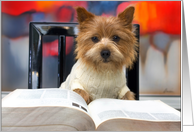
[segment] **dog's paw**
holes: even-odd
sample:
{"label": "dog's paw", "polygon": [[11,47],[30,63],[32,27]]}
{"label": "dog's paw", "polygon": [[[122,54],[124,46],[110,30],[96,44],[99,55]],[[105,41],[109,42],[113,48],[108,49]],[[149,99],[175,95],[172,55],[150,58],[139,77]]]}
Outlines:
{"label": "dog's paw", "polygon": [[125,100],[135,100],[135,94],[133,92],[129,91],[120,99]]}
{"label": "dog's paw", "polygon": [[88,105],[92,100],[87,92],[81,89],[74,89],[76,90],[72,90],[75,92],[82,96],[82,97],[86,102]]}

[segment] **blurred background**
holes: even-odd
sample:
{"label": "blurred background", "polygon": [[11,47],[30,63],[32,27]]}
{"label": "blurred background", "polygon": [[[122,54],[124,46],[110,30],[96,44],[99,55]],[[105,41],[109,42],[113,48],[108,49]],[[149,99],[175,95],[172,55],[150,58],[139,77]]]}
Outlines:
{"label": "blurred background", "polygon": [[[89,11],[97,15],[109,16],[111,15],[115,16],[124,10],[127,6],[131,5],[135,6],[134,24],[140,24],[140,47],[139,62],[140,94],[165,95],[180,95],[181,91],[181,1],[137,1],[133,2],[121,1],[2,1],[1,4],[1,76],[1,91],[11,91],[18,88],[24,89],[28,89],[28,67],[29,45],[29,22],[33,21],[36,22],[76,22],[76,13],[74,7],[80,6],[84,7]],[[56,36],[49,37],[45,37],[43,41],[43,69],[45,78],[47,77],[48,82],[44,82],[44,87],[56,87],[57,66],[58,52],[58,41]],[[73,44],[73,40],[71,37],[67,39],[67,55],[73,52],[72,50]],[[50,70],[49,75],[46,71]]]}

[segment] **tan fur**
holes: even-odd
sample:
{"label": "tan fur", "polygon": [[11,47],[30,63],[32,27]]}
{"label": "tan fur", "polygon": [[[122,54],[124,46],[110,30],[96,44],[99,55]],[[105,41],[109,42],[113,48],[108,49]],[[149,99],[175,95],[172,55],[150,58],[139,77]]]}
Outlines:
{"label": "tan fur", "polygon": [[72,90],[82,96],[83,100],[84,99],[88,105],[92,100],[88,93],[85,91],[81,89],[74,89],[76,90]]}
{"label": "tan fur", "polygon": [[[133,18],[133,9],[135,8],[131,7],[127,8],[123,13],[121,13],[116,17],[108,17],[96,16],[86,11],[84,8],[78,7],[77,9],[78,15],[79,27],[78,25],[79,31],[78,36],[76,40],[77,42],[75,53],[77,54],[76,59],[82,58],[87,65],[91,65],[95,70],[100,70],[104,68],[107,68],[113,70],[120,69],[124,66],[132,68],[133,63],[136,59],[137,54],[136,49],[137,51],[137,41],[132,30],[132,24],[131,22]],[[111,50],[112,55],[110,58],[110,63],[106,64],[102,62],[102,59],[100,55],[100,51],[103,49],[107,49]],[[122,39],[117,43],[113,42],[112,39],[113,35],[117,35]],[[90,38],[94,36],[97,36],[101,41],[97,42],[99,43],[94,44]],[[105,37],[106,41],[106,42],[101,40]],[[86,12],[85,13],[85,15],[80,13]],[[130,12],[128,14],[128,11],[132,11]],[[80,10],[84,10],[84,11],[80,11]],[[85,19],[85,21],[82,20]],[[104,44],[106,43],[107,45]]]}
{"label": "tan fur", "polygon": [[133,92],[129,91],[123,96],[124,97],[120,99],[127,100],[135,100],[135,94]]}
{"label": "tan fur", "polygon": [[[78,27],[79,31],[78,36],[76,39],[77,43],[75,51],[76,59],[80,59],[88,66],[93,68],[97,73],[105,71],[109,71],[113,72],[118,70],[122,72],[123,67],[127,67],[132,68],[134,61],[136,61],[137,53],[136,51],[138,47],[137,44],[137,40],[133,32],[133,28],[132,23],[134,11],[134,7],[128,7],[116,17],[109,17],[97,16],[89,12],[85,9],[81,7],[76,7],[77,15],[78,15],[77,19],[79,23]],[[78,89],[73,90],[82,96],[88,104],[92,100],[87,92],[83,90],[78,88]],[[109,50],[111,53],[110,57],[107,59],[107,63],[104,62],[104,60],[100,54],[102,50]],[[122,99],[134,100],[134,95],[132,92],[128,91],[123,97]],[[115,35],[120,37],[120,41],[116,42],[112,40]],[[91,38],[95,36],[98,38],[99,42],[93,42]]]}

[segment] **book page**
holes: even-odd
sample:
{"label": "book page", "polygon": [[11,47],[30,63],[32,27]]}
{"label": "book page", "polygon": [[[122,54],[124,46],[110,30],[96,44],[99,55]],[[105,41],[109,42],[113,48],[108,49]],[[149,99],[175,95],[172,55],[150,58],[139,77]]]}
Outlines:
{"label": "book page", "polygon": [[91,113],[91,115],[97,126],[101,123],[107,120],[115,118],[126,118],[138,120],[157,121],[180,121],[180,112],[163,103],[160,101],[137,101],[113,99],[99,99],[90,103],[89,106],[88,106]]}
{"label": "book page", "polygon": [[60,131],[65,130],[76,130],[78,131],[95,130],[95,125],[92,119],[89,114],[87,105],[84,99],[78,94],[70,90],[64,89],[60,89],[56,88],[52,89],[21,89],[13,91],[9,95],[2,99],[2,130],[16,130],[21,131],[26,129],[33,130],[47,130],[51,131],[60,130]]}
{"label": "book page", "polygon": [[72,91],[64,89],[52,88],[48,88],[50,89],[20,89],[16,90],[6,97],[2,99],[2,107],[27,107],[46,106],[66,106],[76,108],[84,111],[88,113],[88,110],[87,105],[82,97],[76,93]]}
{"label": "book page", "polygon": [[167,122],[169,121],[162,122],[158,122],[142,120],[129,119],[125,118],[115,118],[117,119],[109,120],[108,120],[102,123],[98,126],[97,131],[181,131],[181,122]]}
{"label": "book page", "polygon": [[10,131],[23,131],[26,129],[34,131],[41,131],[39,130],[46,131],[62,131],[66,130],[67,131],[76,130],[78,131],[95,130],[95,125],[91,117],[87,114],[81,110],[74,109],[71,107],[49,106],[51,107],[3,107],[2,110],[2,130],[5,131],[5,130]]}

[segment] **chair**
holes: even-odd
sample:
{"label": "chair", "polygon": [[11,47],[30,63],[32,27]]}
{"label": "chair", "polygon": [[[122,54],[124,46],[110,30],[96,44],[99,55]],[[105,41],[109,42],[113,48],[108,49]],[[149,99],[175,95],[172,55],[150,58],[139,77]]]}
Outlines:
{"label": "chair", "polygon": [[[29,32],[30,30],[29,37],[29,62],[28,83],[28,88],[31,89],[35,89],[42,88],[43,86],[42,72],[43,72],[42,66],[43,54],[42,50],[43,48],[43,40],[44,36],[56,36],[58,39],[58,61],[57,66],[58,64],[57,77],[57,86],[55,87],[59,87],[62,82],[66,80],[66,78],[70,72],[70,69],[67,69],[67,66],[71,65],[70,67],[75,63],[74,59],[68,60],[68,64],[67,65],[66,46],[66,37],[71,37],[76,38],[78,30],[76,26],[77,26],[78,23],[63,23],[43,22],[31,22],[29,25]],[[136,95],[136,100],[139,100],[139,61],[136,61],[135,65],[134,63],[134,68],[131,70],[126,69],[126,72],[127,84],[131,91],[133,91]],[[139,42],[139,26],[138,24],[134,24],[137,30],[136,31],[136,36]],[[75,45],[76,41],[74,44]],[[72,54],[73,56],[73,51]]]}

